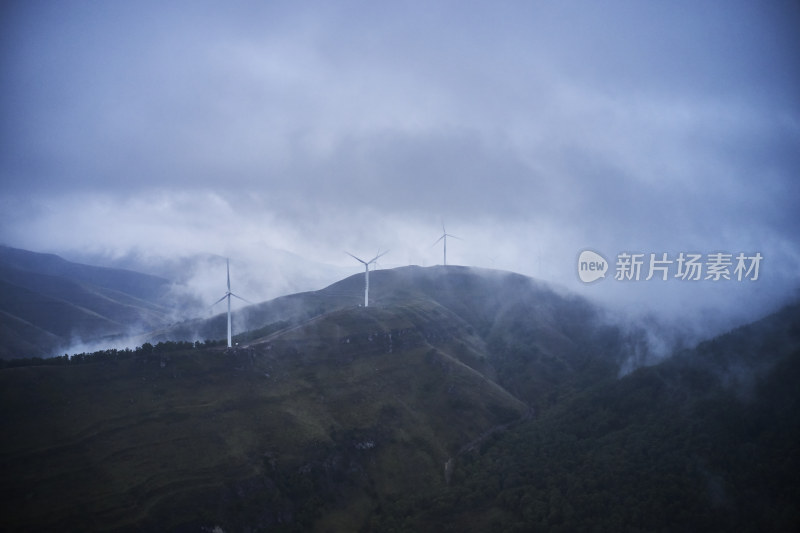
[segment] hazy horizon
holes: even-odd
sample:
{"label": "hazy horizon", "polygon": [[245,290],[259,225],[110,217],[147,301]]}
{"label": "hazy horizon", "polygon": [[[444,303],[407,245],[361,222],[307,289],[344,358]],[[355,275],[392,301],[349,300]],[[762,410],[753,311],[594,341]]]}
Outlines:
{"label": "hazy horizon", "polygon": [[[510,270],[553,283],[630,315],[654,313],[666,319],[711,327],[753,319],[798,295],[800,260],[800,183],[800,6],[795,2],[616,2],[404,3],[400,4],[253,2],[93,3],[76,1],[55,3],[10,2],[0,9],[0,244],[67,257],[157,264],[203,254],[231,257],[232,281],[266,297],[331,276],[364,271],[346,252],[369,257],[388,249],[380,267],[440,264],[442,224],[460,240],[448,240],[448,263]],[[680,253],[731,254],[730,280],[683,280],[617,281],[614,266],[618,253],[667,254],[674,262]],[[598,252],[611,263],[606,279],[584,284],[577,277],[577,256],[586,249]],[[735,280],[736,255],[762,255],[758,280]],[[190,280],[201,294],[212,293],[224,266],[214,263]]]}

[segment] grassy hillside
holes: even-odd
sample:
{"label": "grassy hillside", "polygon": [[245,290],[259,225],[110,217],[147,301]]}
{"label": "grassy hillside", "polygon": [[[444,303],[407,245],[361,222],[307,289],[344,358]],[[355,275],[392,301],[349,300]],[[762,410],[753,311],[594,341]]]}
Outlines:
{"label": "grassy hillside", "polygon": [[[236,349],[172,342],[57,360],[9,364],[0,370],[0,469],[0,512],[5,530],[201,531],[219,526],[225,531],[665,531],[795,530],[799,520],[794,504],[800,494],[794,475],[800,455],[800,408],[796,383],[800,373],[800,311],[798,305],[618,379],[620,364],[641,347],[642,337],[604,323],[600,312],[584,300],[515,274],[455,267],[409,267],[372,273],[370,308],[360,307],[364,276],[353,276],[320,291],[288,296],[248,308],[236,317],[242,329]],[[165,339],[184,331],[219,327],[221,316],[161,332]]]}
{"label": "grassy hillside", "polygon": [[377,529],[393,528],[400,531],[796,531],[800,525],[797,503],[800,490],[797,474],[800,457],[800,306],[795,305],[752,325],[741,328],[677,355],[657,366],[640,369],[619,380],[598,381],[540,416],[496,435],[471,453],[460,456],[453,470],[452,484],[445,489],[411,494],[388,511]]}
{"label": "grassy hillside", "polygon": [[392,310],[373,308],[334,312],[249,347],[232,352],[203,349],[136,356],[83,365],[8,368],[0,372],[3,416],[0,466],[3,470],[2,513],[10,530],[45,529],[68,526],[73,529],[168,528],[221,523],[235,531],[247,524],[301,530],[311,527],[356,530],[371,521],[381,508],[415,490],[445,486],[445,463],[465,446],[488,431],[525,417],[528,407],[450,353],[446,333],[457,334],[448,323],[421,331],[411,317],[432,311],[411,306]]}
{"label": "grassy hillside", "polygon": [[[581,384],[582,375],[595,379],[598,372],[608,376],[616,375],[619,365],[629,354],[632,345],[642,340],[623,336],[618,328],[603,321],[599,310],[580,297],[556,291],[550,286],[527,277],[507,272],[454,266],[420,267],[413,266],[371,272],[370,307],[380,309],[425,308],[427,313],[412,317],[425,329],[425,323],[436,324],[443,320],[452,328],[457,326],[461,337],[468,333],[469,341],[462,347],[453,347],[454,352],[464,352],[463,361],[473,360],[478,369],[492,379],[499,379],[503,386],[536,409],[543,409]],[[364,276],[358,273],[321,290],[286,296],[233,313],[234,332],[246,332],[281,322],[293,327],[333,311],[357,308],[363,302]],[[148,337],[151,341],[224,338],[226,334],[226,316],[221,314],[211,319],[186,322]],[[253,341],[252,333],[240,333],[236,340],[244,343]],[[492,357],[491,364],[484,364],[489,353]],[[452,337],[452,333],[444,332],[440,335]]]}

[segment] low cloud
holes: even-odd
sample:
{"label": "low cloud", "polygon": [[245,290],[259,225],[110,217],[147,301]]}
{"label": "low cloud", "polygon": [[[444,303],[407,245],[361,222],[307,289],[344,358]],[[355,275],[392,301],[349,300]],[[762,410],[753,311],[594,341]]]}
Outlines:
{"label": "low cloud", "polygon": [[[381,8],[356,2],[310,9],[279,5],[221,7],[198,3],[167,7],[144,3],[86,8],[24,4],[4,9],[0,79],[0,242],[23,248],[140,267],[179,276],[200,301],[214,301],[225,289],[222,257],[230,257],[234,291],[254,300],[320,287],[359,268],[343,251],[368,256],[390,248],[380,267],[441,263],[441,248],[432,246],[443,226],[462,239],[448,241],[448,262],[512,270],[560,285],[631,315],[652,313],[698,327],[720,328],[755,316],[797,295],[800,223],[797,214],[800,126],[800,39],[795,29],[800,10],[786,2],[759,7],[742,1],[723,6],[611,4],[478,6],[398,4]],[[608,279],[586,287],[577,280],[575,254],[589,247],[613,259],[618,252],[760,252],[765,257],[761,279],[753,283],[621,283]],[[183,270],[166,267],[200,255]]]}

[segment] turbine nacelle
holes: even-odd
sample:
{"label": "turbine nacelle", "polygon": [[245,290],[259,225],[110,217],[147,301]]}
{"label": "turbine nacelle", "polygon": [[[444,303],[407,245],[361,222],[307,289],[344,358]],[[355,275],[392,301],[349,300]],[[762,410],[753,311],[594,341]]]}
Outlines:
{"label": "turbine nacelle", "polygon": [[344,252],[348,255],[365,265],[368,265],[373,263],[377,261],[377,259],[388,253],[389,249],[387,251],[380,253],[368,261],[365,261],[354,255],[346,251]]}

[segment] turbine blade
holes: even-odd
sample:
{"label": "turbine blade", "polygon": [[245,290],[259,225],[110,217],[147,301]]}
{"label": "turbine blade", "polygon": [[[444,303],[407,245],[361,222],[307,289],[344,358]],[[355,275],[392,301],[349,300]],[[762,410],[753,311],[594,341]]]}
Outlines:
{"label": "turbine blade", "polygon": [[230,280],[229,263],[229,259],[226,258],[226,262],[227,278],[227,288],[230,293]]}
{"label": "turbine blade", "polygon": [[449,234],[446,236],[460,240],[464,240],[454,235],[450,234]]}
{"label": "turbine blade", "polygon": [[360,262],[366,265],[368,263],[363,260],[346,251],[345,252],[345,253]]}
{"label": "turbine blade", "polygon": [[226,294],[218,300],[213,303],[210,307],[212,307],[218,303],[222,301],[229,296]]}
{"label": "turbine blade", "polygon": [[431,245],[434,246],[443,239],[445,238],[446,234],[444,234]]}
{"label": "turbine blade", "polygon": [[230,293],[230,295],[235,297],[249,304],[255,305],[253,304],[255,303],[248,300],[233,293]]}
{"label": "turbine blade", "polygon": [[379,258],[386,254],[389,250],[386,251],[382,253],[380,253],[370,260],[368,263],[373,263]]}

